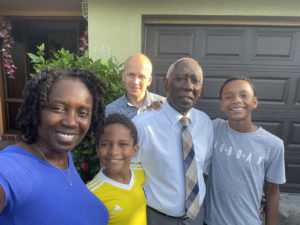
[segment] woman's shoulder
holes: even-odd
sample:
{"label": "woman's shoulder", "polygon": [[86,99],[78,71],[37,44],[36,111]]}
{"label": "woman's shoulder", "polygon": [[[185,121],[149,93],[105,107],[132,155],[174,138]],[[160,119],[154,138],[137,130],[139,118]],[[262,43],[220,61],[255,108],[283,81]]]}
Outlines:
{"label": "woman's shoulder", "polygon": [[[0,151],[0,161],[2,162],[12,163],[10,162],[16,161],[21,158],[21,159],[25,157],[27,155],[24,149],[21,148],[15,145],[10,145],[12,146],[7,146],[7,147]],[[0,163],[0,167],[2,164],[3,163]]]}
{"label": "woman's shoulder", "polygon": [[[13,162],[23,162],[27,160],[31,160],[34,158],[36,158],[36,156],[35,156],[29,152],[24,148],[21,147],[21,145],[12,145],[8,146],[1,151],[0,152],[0,160],[8,160],[6,161],[10,163]],[[1,162],[0,164],[1,166]]]}

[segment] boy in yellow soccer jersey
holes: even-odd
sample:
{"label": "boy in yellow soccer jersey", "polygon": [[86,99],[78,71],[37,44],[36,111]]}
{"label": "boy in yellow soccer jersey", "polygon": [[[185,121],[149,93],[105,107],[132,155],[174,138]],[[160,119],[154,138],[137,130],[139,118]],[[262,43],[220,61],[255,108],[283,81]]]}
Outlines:
{"label": "boy in yellow soccer jersey", "polygon": [[146,214],[146,199],[143,190],[144,178],[144,170],[140,164],[131,164],[131,157],[135,156],[138,150],[137,139],[137,131],[134,124],[125,115],[117,114],[111,114],[106,120],[104,127],[104,132],[97,136],[97,146],[96,150],[102,167],[100,171],[87,185],[87,186],[106,206],[110,214],[109,225],[147,225]]}

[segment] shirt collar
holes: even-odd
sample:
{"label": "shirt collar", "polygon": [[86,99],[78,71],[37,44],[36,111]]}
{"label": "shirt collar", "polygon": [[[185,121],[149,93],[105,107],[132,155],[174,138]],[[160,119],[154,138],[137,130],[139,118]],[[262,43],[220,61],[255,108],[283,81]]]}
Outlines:
{"label": "shirt collar", "polygon": [[120,97],[120,101],[121,101],[126,104],[128,104],[129,101],[128,100],[126,96],[126,91],[124,95]]}
{"label": "shirt collar", "polygon": [[[167,100],[166,100],[163,105],[164,108],[166,112],[166,115],[172,125],[174,125],[179,122],[179,120],[184,116],[176,110],[169,104]],[[190,109],[187,114],[185,116],[189,118],[190,119],[190,123],[192,124],[192,120],[193,121],[191,117],[192,117],[192,113]]]}
{"label": "shirt collar", "polygon": [[[142,106],[145,105],[151,104],[151,101],[148,95],[148,91],[146,89],[145,97],[146,97],[142,105]],[[125,101],[127,105],[137,107],[133,105],[133,104],[129,102],[128,98],[126,96],[127,91],[126,93],[125,91],[125,94],[123,96]]]}

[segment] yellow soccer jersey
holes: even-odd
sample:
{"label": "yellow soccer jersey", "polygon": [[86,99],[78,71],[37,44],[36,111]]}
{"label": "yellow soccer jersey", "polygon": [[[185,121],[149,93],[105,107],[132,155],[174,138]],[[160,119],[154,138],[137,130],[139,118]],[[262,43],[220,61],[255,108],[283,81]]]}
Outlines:
{"label": "yellow soccer jersey", "polygon": [[147,225],[146,212],[146,200],[142,186],[143,186],[145,178],[143,169],[141,164],[131,164],[131,174],[132,174],[130,182],[128,185],[117,182],[109,178],[103,174],[102,169],[86,186],[104,203],[108,210],[110,215],[109,225]]}

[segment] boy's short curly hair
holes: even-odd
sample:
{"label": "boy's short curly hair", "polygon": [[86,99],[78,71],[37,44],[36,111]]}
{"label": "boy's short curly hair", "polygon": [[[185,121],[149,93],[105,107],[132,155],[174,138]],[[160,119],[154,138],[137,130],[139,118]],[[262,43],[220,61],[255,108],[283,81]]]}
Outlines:
{"label": "boy's short curly hair", "polygon": [[100,78],[90,71],[76,68],[67,70],[47,68],[38,73],[27,82],[24,88],[23,94],[24,96],[24,101],[19,109],[16,119],[16,124],[21,140],[29,144],[35,142],[38,132],[38,128],[40,121],[40,111],[48,105],[48,96],[52,86],[58,81],[64,79],[69,79],[80,80],[88,89],[93,99],[93,107],[90,127],[84,140],[91,140],[93,134],[103,129],[105,108],[103,101],[103,91],[106,86]]}
{"label": "boy's short curly hair", "polygon": [[255,97],[256,95],[256,93],[254,84],[250,78],[249,77],[241,76],[233,76],[229,78],[222,84],[219,94],[220,99],[222,99],[222,95],[224,87],[226,84],[232,81],[238,80],[242,80],[247,81],[250,85],[253,91]]}
{"label": "boy's short curly hair", "polygon": [[[138,134],[136,127],[132,121],[131,120],[131,119],[126,116],[122,114],[114,113],[115,114],[110,114],[106,119],[103,129],[104,130],[105,127],[112,124],[120,124],[124,126],[129,129],[131,137],[133,138],[133,144],[134,146],[137,144]],[[98,132],[96,136],[96,145],[98,146],[100,138],[101,138],[101,134],[103,134],[103,131],[102,132]]]}

